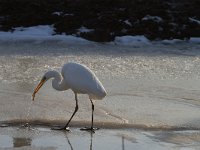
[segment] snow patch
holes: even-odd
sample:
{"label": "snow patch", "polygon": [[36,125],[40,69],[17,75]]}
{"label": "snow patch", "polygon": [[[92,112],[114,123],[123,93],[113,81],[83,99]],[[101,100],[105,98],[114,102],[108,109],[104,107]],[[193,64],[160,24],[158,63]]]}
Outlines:
{"label": "snow patch", "polygon": [[153,43],[157,43],[168,44],[166,45],[170,44],[169,45],[173,44],[184,43],[199,44],[200,44],[200,37],[192,37],[188,40],[175,39],[167,40],[163,40],[155,42]]}
{"label": "snow patch", "polygon": [[151,43],[145,36],[124,36],[120,37],[115,37],[114,43],[118,45],[122,45],[133,46],[148,45],[152,44]]}
{"label": "snow patch", "polygon": [[174,39],[170,40],[163,40],[158,42],[161,42],[163,44],[168,44],[166,45],[170,44],[174,44],[184,42],[184,40],[177,39]]}
{"label": "snow patch", "polygon": [[189,41],[191,42],[189,43],[200,44],[200,37],[191,37]]}
{"label": "snow patch", "polygon": [[71,13],[68,13],[64,14],[64,16],[73,16],[75,15]]}
{"label": "snow patch", "polygon": [[60,35],[56,35],[52,26],[48,25],[40,25],[38,26],[28,27],[26,28],[22,27],[14,28],[16,29],[12,32],[0,32],[0,41],[8,42],[9,41],[23,41],[30,40],[38,42],[42,42],[48,40],[54,40],[63,42],[73,44],[84,44],[93,43],[89,41],[79,37],[77,37],[70,35],[64,35],[66,34]]}
{"label": "snow patch", "polygon": [[132,26],[131,22],[129,20],[125,20],[124,23],[130,26]]}
{"label": "snow patch", "polygon": [[192,22],[194,22],[200,25],[200,20],[199,20],[189,17],[189,20]]}
{"label": "snow patch", "polygon": [[[0,42],[25,41],[32,41],[38,43],[39,43],[50,40],[54,41],[63,42],[70,44],[91,44],[96,42],[89,41],[80,37],[75,37],[77,36],[63,34],[61,35],[57,35],[54,31],[54,30],[53,26],[49,25],[38,25],[40,26],[26,27],[27,28],[22,27],[14,28],[16,29],[12,32],[6,32],[0,31]],[[135,36],[126,35],[128,36],[115,37],[115,39],[111,44],[115,43],[114,44],[126,46],[142,46],[156,44],[160,43],[163,44],[174,44],[184,42],[196,44],[200,44],[200,37],[191,37],[190,40],[184,41],[186,40],[174,39],[170,40],[152,41],[148,40],[145,36],[141,35]],[[91,32],[94,30],[92,29],[88,29],[84,27],[82,27],[77,31],[82,32]]]}
{"label": "snow patch", "polygon": [[93,29],[89,29],[83,26],[82,27],[78,29],[79,34],[80,33],[84,33],[93,32],[95,30]]}
{"label": "snow patch", "polygon": [[14,32],[13,33],[13,34],[18,35],[24,35],[39,36],[49,36],[55,34],[54,29],[52,26],[47,25],[43,26],[45,25],[38,25],[40,26],[26,27],[28,28],[21,27],[15,28]]}
{"label": "snow patch", "polygon": [[145,21],[150,20],[154,21],[158,23],[163,21],[163,19],[162,18],[158,16],[153,16],[147,15],[141,19],[143,20],[141,21]]}
{"label": "snow patch", "polygon": [[55,15],[60,16],[64,13],[62,12],[53,12],[52,15]]}

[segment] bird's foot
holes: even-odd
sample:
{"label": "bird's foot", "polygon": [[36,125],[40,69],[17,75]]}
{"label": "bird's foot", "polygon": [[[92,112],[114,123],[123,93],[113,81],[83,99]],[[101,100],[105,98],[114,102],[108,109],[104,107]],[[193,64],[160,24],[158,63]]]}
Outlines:
{"label": "bird's foot", "polygon": [[63,127],[55,126],[57,127],[52,127],[51,130],[61,130],[70,131],[69,127]]}
{"label": "bird's foot", "polygon": [[87,131],[95,133],[96,130],[99,130],[99,128],[89,127],[83,127],[85,128],[81,128],[80,130],[85,131]]}

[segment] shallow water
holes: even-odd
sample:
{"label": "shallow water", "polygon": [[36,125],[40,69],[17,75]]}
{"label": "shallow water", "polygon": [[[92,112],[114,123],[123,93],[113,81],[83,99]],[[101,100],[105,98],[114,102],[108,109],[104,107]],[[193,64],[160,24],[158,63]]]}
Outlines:
{"label": "shallow water", "polygon": [[46,127],[34,127],[34,128],[31,130],[26,128],[12,127],[4,128],[0,128],[1,135],[0,136],[0,148],[5,150],[12,149],[28,149],[41,150],[39,149],[57,150],[72,149],[70,150],[88,149],[93,150],[91,149],[99,150],[104,149],[129,150],[133,149],[138,150],[145,150],[149,149],[160,150],[164,150],[173,149],[177,150],[190,149],[200,149],[199,141],[200,143],[200,131],[175,131],[171,132],[165,131],[148,131],[129,129],[120,130],[122,129],[114,130],[104,129],[98,130],[94,135],[89,132],[83,132],[78,129],[72,128],[70,132],[53,131]]}
{"label": "shallow water", "polygon": [[[36,96],[34,103],[29,108],[31,101],[31,95],[33,90],[44,73],[51,68],[60,71],[62,64],[70,61],[82,63],[86,65],[94,71],[100,79],[108,92],[108,96],[104,100],[95,102],[95,125],[106,128],[121,127],[131,127],[147,129],[177,129],[182,128],[191,130],[200,128],[200,121],[199,117],[200,111],[200,91],[199,76],[200,70],[200,55],[199,51],[200,45],[188,43],[166,44],[156,43],[149,45],[132,47],[126,46],[119,46],[112,44],[98,44],[94,43],[77,45],[56,41],[46,41],[40,42],[28,41],[21,42],[1,42],[0,49],[0,77],[1,81],[0,88],[0,122],[18,122],[26,120],[28,115],[28,121],[36,123],[37,122],[51,124],[55,123],[60,124],[65,124],[73,112],[75,106],[74,95],[70,90],[65,92],[58,92],[52,89],[50,81],[44,86]],[[91,107],[87,95],[79,95],[79,111],[73,119],[71,126],[77,126],[90,125]],[[27,114],[30,108],[30,114]]]}

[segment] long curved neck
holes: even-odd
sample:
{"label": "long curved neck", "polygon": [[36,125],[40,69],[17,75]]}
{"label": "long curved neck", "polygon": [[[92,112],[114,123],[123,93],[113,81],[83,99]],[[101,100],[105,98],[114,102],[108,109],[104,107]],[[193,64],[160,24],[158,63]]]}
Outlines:
{"label": "long curved neck", "polygon": [[55,71],[49,71],[48,74],[49,74],[49,78],[54,78],[52,81],[52,87],[57,90],[59,91],[63,91],[69,89],[69,88],[66,84],[66,83],[63,78],[61,74],[59,72]]}

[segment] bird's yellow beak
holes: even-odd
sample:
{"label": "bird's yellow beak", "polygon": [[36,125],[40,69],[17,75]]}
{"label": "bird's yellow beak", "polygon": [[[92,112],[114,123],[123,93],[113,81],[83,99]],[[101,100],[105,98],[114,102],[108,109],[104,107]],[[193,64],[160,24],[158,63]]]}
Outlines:
{"label": "bird's yellow beak", "polygon": [[38,85],[35,89],[32,95],[32,99],[34,102],[35,95],[46,81],[46,78],[42,78],[42,79]]}

